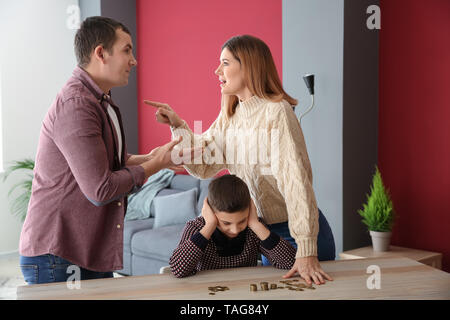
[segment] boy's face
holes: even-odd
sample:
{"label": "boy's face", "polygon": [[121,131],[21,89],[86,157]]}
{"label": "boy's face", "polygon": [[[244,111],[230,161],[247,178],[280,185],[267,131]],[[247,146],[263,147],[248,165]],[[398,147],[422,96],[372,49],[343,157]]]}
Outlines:
{"label": "boy's face", "polygon": [[231,213],[223,212],[215,212],[218,221],[217,228],[229,238],[234,238],[247,227],[248,224],[249,208],[240,211]]}
{"label": "boy's face", "polygon": [[110,53],[105,49],[105,66],[104,71],[106,80],[107,78],[112,87],[128,85],[128,80],[132,67],[136,66],[137,62],[132,52],[132,41],[130,35],[122,30],[120,27],[116,31],[116,40]]}

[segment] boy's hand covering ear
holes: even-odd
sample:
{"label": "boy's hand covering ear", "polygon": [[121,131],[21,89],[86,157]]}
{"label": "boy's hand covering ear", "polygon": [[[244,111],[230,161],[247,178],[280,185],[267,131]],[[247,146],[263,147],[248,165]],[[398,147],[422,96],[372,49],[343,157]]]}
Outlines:
{"label": "boy's hand covering ear", "polygon": [[260,223],[259,222],[256,207],[252,199],[251,198],[249,211],[248,224],[249,228],[250,228],[256,224]]}
{"label": "boy's hand covering ear", "polygon": [[202,214],[202,216],[205,220],[205,224],[215,228],[217,225],[217,218],[215,214],[209,205],[209,204],[206,197],[203,203]]}

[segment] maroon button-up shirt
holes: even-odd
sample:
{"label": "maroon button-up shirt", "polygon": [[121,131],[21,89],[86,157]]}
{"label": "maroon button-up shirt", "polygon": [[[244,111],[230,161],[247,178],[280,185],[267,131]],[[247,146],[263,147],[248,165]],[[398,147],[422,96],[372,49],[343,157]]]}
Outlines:
{"label": "maroon button-up shirt", "polygon": [[[121,117],[119,109],[82,68],[77,67],[74,71],[73,75],[59,93],[43,121],[36,158],[31,198],[28,209],[28,213],[21,232],[19,251],[22,256],[35,256],[49,253],[64,258],[81,267],[95,271],[111,271],[123,268],[123,223],[127,205],[126,198],[128,194],[136,191],[143,185],[145,178],[144,169],[140,166],[125,166],[128,159]],[[118,141],[116,131],[106,110],[109,103],[115,111],[120,124],[123,144],[120,162],[117,155]]]}

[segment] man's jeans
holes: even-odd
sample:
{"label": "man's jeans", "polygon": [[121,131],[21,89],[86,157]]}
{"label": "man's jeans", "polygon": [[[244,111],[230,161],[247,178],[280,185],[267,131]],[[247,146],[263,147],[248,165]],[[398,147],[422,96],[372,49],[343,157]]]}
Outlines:
{"label": "man's jeans", "polygon": [[[318,254],[318,260],[320,261],[335,260],[335,244],[333,235],[330,227],[326,219],[319,208],[319,231],[317,240]],[[291,237],[288,226],[288,222],[284,222],[282,223],[268,225],[270,231],[274,232],[292,244],[296,249],[297,247],[294,239]],[[263,255],[261,255],[263,266],[271,265],[268,259]]]}
{"label": "man's jeans", "polygon": [[[55,255],[45,254],[44,255],[31,257],[20,256],[20,267],[25,280],[29,285],[56,282],[65,282],[70,276],[74,274],[73,270],[69,269],[69,273],[67,273],[67,268],[72,265],[76,266],[72,263]],[[106,278],[113,278],[113,272],[97,272],[78,267],[80,270],[80,279],[76,280],[84,280]]]}

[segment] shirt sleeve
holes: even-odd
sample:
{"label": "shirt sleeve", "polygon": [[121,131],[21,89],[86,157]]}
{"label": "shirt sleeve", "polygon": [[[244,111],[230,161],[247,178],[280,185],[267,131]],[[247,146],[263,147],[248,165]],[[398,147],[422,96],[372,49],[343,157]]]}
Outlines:
{"label": "shirt sleeve", "polygon": [[203,157],[200,163],[195,162],[184,166],[189,174],[201,179],[206,179],[214,176],[221,171],[227,169],[225,153],[224,132],[223,130],[225,121],[223,111],[221,111],[217,119],[213,123],[207,131],[201,134],[194,134],[184,120],[182,125],[177,128],[171,127],[172,135],[173,138],[183,137],[183,140],[180,144],[182,148],[200,147],[204,147],[204,152]]}
{"label": "shirt sleeve", "polygon": [[172,272],[176,277],[180,278],[194,275],[197,271],[197,265],[202,257],[208,242],[208,240],[201,235],[200,230],[191,221],[186,224],[180,241],[169,260],[169,264]]}
{"label": "shirt sleeve", "polygon": [[267,257],[273,266],[280,269],[291,269],[295,261],[295,248],[288,242],[277,234],[273,232],[271,232],[268,238],[262,241],[260,241],[260,245],[259,249],[262,254]]}
{"label": "shirt sleeve", "polygon": [[102,134],[102,126],[101,119],[96,110],[87,106],[90,102],[78,97],[67,101],[63,104],[53,122],[53,139],[66,160],[74,177],[83,193],[94,205],[101,206],[123,197],[129,193],[135,191],[142,186],[145,176],[144,169],[140,166],[132,166],[116,171],[110,171],[106,148]]}
{"label": "shirt sleeve", "polygon": [[275,128],[278,129],[278,150],[272,150],[272,160],[271,165],[272,173],[276,179],[278,188],[285,200],[288,214],[288,224],[290,233],[298,245],[296,257],[317,256],[317,237],[319,228],[318,221],[318,209],[312,183],[312,171],[302,131],[299,123],[290,105],[282,102],[279,106],[275,115]]}

